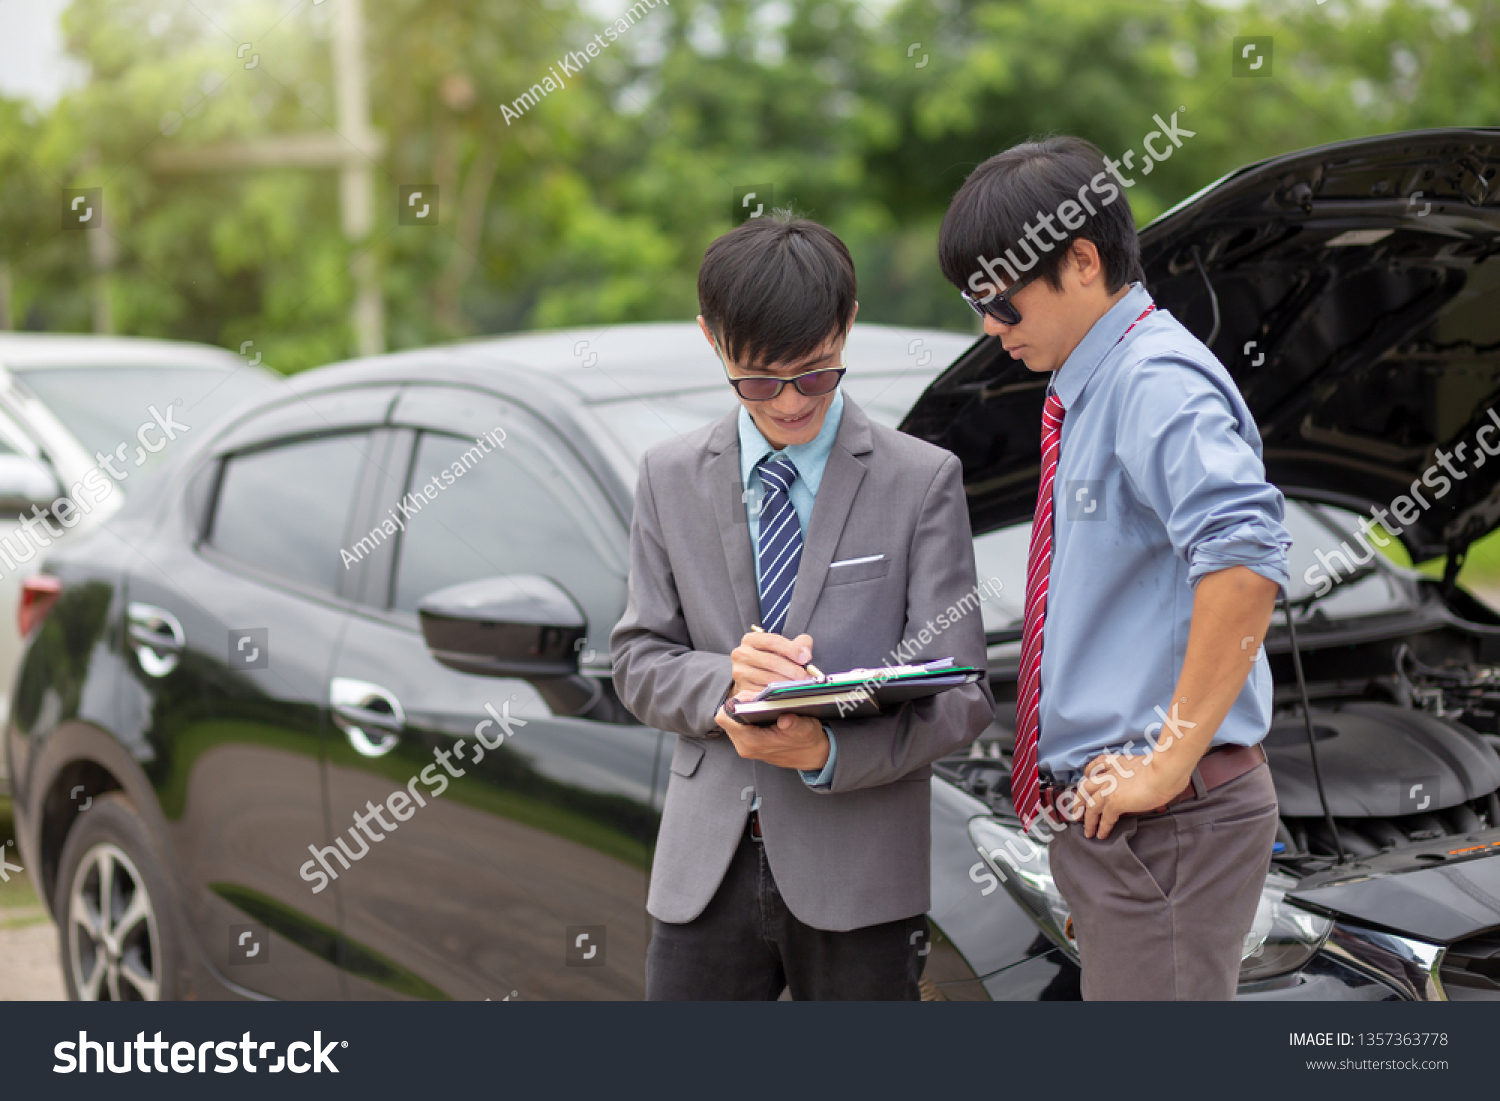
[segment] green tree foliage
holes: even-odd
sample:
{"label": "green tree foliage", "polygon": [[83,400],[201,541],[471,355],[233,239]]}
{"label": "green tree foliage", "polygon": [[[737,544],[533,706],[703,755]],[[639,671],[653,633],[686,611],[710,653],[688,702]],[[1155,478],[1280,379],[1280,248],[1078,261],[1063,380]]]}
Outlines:
{"label": "green tree foliage", "polygon": [[[365,0],[373,123],[387,141],[376,167],[376,224],[368,242],[383,273],[388,344],[403,348],[482,332],[690,317],[695,310],[695,275],[704,247],[733,224],[735,188],[754,183],[831,226],[849,242],[859,267],[863,320],[971,329],[972,317],[935,270],[935,235],[949,197],[975,164],[1016,141],[1057,131],[1084,134],[1111,156],[1144,159],[1143,138],[1174,114],[1190,136],[1128,191],[1141,224],[1237,165],[1327,141],[1415,127],[1500,124],[1500,8],[1491,0],[1272,0],[1254,5],[1051,0],[643,0],[628,11],[622,0]],[[45,115],[0,101],[0,290],[8,269],[15,315],[31,327],[88,330],[102,293],[117,331],[239,344],[252,338],[271,364],[292,371],[350,354],[351,249],[341,229],[338,174],[329,168],[285,167],[190,173],[161,170],[161,151],[337,129],[331,52],[332,4],[293,0],[75,0],[65,20],[70,49],[90,75]],[[108,245],[59,227],[62,188],[104,186]],[[441,216],[436,228],[397,225],[397,186],[437,184]],[[1230,74],[1235,37],[1271,35],[1273,75],[1260,80]]]}

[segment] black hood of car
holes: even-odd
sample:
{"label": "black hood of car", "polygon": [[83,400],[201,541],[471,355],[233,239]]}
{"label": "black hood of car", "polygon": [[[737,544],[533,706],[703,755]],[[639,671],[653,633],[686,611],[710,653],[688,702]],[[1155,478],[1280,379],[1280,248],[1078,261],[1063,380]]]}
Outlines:
{"label": "black hood of car", "polygon": [[1338,866],[1303,880],[1288,896],[1304,907],[1338,919],[1443,945],[1500,931],[1500,830],[1464,837],[1457,837]]}
{"label": "black hood of car", "polygon": [[[1461,442],[1466,450],[1452,465],[1463,475],[1442,498],[1421,487],[1428,507],[1402,537],[1417,560],[1461,550],[1500,523],[1500,457],[1476,463],[1475,434],[1500,408],[1500,128],[1412,131],[1336,143],[1252,164],[1225,177],[1158,218],[1140,234],[1146,285],[1157,302],[1212,348],[1241,388],[1262,434],[1268,477],[1290,497],[1325,501],[1360,510],[1388,506]],[[1039,464],[1040,418],[1046,379],[1005,354],[997,337],[981,339],[933,383],[909,412],[901,428],[957,453],[963,464],[974,530],[980,533],[1030,518],[1034,508]],[[1500,434],[1486,440],[1500,449]]]}

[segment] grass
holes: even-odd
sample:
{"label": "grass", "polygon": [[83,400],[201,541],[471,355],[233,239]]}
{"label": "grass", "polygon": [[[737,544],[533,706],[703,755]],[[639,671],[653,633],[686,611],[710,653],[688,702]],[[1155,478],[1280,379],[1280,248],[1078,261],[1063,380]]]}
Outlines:
{"label": "grass", "polygon": [[[34,891],[29,874],[7,870],[8,882],[0,880],[0,928],[31,924],[46,920],[45,911],[41,909],[41,901]],[[0,844],[15,840],[16,835],[10,797],[0,794]],[[22,863],[16,844],[5,845],[5,861],[12,866]]]}
{"label": "grass", "polygon": [[[1459,582],[1467,587],[1492,587],[1500,584],[1500,531],[1493,532],[1471,544],[1465,561],[1459,572]],[[1445,559],[1439,558],[1418,567],[1422,572],[1441,577]]]}
{"label": "grass", "polygon": [[[1459,583],[1466,588],[1489,588],[1500,587],[1500,529],[1471,544],[1458,576]],[[1383,554],[1398,565],[1410,568],[1413,564],[1405,546],[1378,525],[1370,525],[1375,533],[1388,538],[1388,545],[1381,550]],[[1439,557],[1419,563],[1415,568],[1425,575],[1441,578],[1446,564],[1446,557]]]}

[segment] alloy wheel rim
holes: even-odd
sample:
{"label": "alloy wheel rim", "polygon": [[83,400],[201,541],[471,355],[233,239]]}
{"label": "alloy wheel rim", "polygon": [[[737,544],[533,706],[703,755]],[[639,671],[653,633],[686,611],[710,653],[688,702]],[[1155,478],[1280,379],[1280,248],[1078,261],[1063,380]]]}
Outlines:
{"label": "alloy wheel rim", "polygon": [[118,846],[104,841],[90,848],[79,865],[71,886],[68,911],[68,956],[74,987],[81,1001],[159,1001],[160,991],[158,930],[153,904],[142,877],[130,858]]}

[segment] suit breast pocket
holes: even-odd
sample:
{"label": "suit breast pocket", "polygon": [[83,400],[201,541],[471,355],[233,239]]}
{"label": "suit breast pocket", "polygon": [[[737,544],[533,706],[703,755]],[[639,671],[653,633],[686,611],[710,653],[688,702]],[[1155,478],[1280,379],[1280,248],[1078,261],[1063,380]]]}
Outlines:
{"label": "suit breast pocket", "polygon": [[883,554],[874,554],[849,558],[832,562],[829,567],[824,584],[825,588],[883,577],[889,572],[889,558]]}

